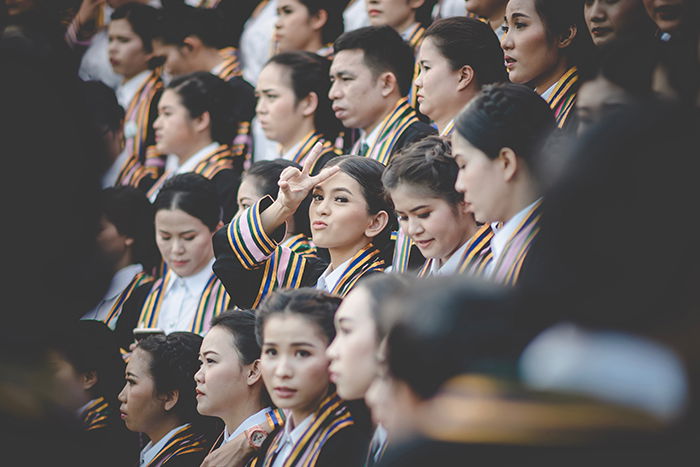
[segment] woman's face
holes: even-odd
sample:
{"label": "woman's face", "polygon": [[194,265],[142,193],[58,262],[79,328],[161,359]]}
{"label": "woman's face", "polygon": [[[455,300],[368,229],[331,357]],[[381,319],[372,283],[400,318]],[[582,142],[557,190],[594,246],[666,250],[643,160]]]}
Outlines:
{"label": "woman's face", "polygon": [[319,247],[333,249],[352,249],[359,250],[371,239],[366,235],[367,230],[373,222],[374,216],[369,214],[367,204],[361,187],[355,179],[342,172],[338,172],[322,183],[314,187],[309,212],[313,242]]}
{"label": "woman's face", "polygon": [[253,176],[247,175],[242,180],[239,186],[237,197],[238,210],[236,216],[240,215],[244,210],[249,208],[264,196],[258,190],[257,182],[258,183],[257,177]]}
{"label": "woman's face", "polygon": [[256,112],[257,118],[267,138],[283,145],[294,145],[298,130],[305,118],[313,114],[297,101],[293,90],[289,70],[285,67],[272,63],[265,66],[259,76],[256,86],[256,95],[257,99]]}
{"label": "woman's face", "polygon": [[504,51],[504,58],[510,81],[519,84],[527,84],[535,88],[540,93],[546,90],[537,88],[549,81],[563,57],[556,40],[547,37],[546,26],[535,9],[535,0],[509,0],[506,9],[506,16],[505,33],[501,39],[501,45]]}
{"label": "woman's face", "polygon": [[465,0],[465,6],[468,11],[484,18],[491,20],[495,19],[500,21],[503,18],[491,18],[496,14],[505,6],[508,0]]}
{"label": "woman's face", "polygon": [[446,118],[451,119],[455,115],[449,115],[456,102],[460,102],[459,97],[460,70],[453,70],[451,65],[436,45],[431,36],[423,41],[419,50],[418,61],[420,68],[420,72],[415,82],[417,89],[417,98],[420,111],[435,121],[442,121]]}
{"label": "woman's face", "polygon": [[644,5],[648,15],[662,32],[672,32],[678,29],[683,23],[684,15],[688,15],[687,5],[688,0],[643,0]]}
{"label": "woman's face", "polygon": [[388,25],[400,33],[404,32],[415,20],[415,10],[423,4],[425,0],[365,0],[367,13],[368,13],[370,24],[373,26],[383,26]]}
{"label": "woman's face", "polygon": [[502,203],[507,202],[505,194],[506,182],[497,159],[491,159],[483,152],[472,145],[455,131],[452,137],[453,153],[459,169],[457,180],[455,186],[456,190],[463,193],[466,206],[473,213],[476,220],[483,223],[503,221],[503,214]]}
{"label": "woman's face", "polygon": [[171,269],[180,277],[188,277],[201,271],[213,257],[212,233],[206,225],[199,219],[179,209],[161,209],[155,215],[156,242],[159,250],[164,260]]}
{"label": "woman's face", "polygon": [[177,92],[171,89],[166,89],[162,95],[158,104],[158,116],[153,125],[155,132],[156,146],[159,151],[164,154],[174,154],[182,157],[192,155],[194,143],[197,139],[197,134],[195,120],[190,115],[189,111],[183,104]]}
{"label": "woman's face", "polygon": [[201,367],[194,377],[197,384],[196,391],[197,409],[200,414],[210,416],[215,416],[226,420],[229,413],[236,411],[238,407],[246,401],[251,385],[255,383],[259,377],[248,380],[251,365],[243,365],[238,351],[234,346],[234,337],[229,330],[221,326],[214,326],[204,337],[200,351],[200,357]]}
{"label": "woman's face", "polygon": [[579,121],[578,133],[582,134],[589,128],[608,114],[630,103],[631,99],[624,89],[601,76],[599,76],[594,79],[585,82],[579,90],[576,103],[576,110]]}
{"label": "woman's face", "polygon": [[584,7],[584,17],[593,41],[595,45],[599,47],[618,38],[623,33],[638,23],[643,13],[641,0],[585,0]]}
{"label": "woman's face", "polygon": [[125,79],[129,79],[141,72],[148,69],[148,63],[154,54],[146,51],[142,40],[133,30],[130,23],[127,19],[118,19],[110,22],[108,28],[108,54],[110,62],[115,73],[122,75]]}
{"label": "woman's face", "polygon": [[318,16],[311,16],[307,7],[298,0],[278,0],[277,15],[273,39],[277,44],[276,52],[279,53],[302,50],[306,50],[310,43],[312,43],[316,37],[320,37],[320,32],[325,21],[320,22]]}
{"label": "woman's face", "polygon": [[121,417],[130,431],[149,433],[162,419],[167,413],[165,409],[165,402],[159,398],[156,392],[155,383],[150,371],[151,357],[149,353],[137,347],[132,353],[126,367],[126,383],[119,395]]}
{"label": "woman's face", "polygon": [[341,398],[351,400],[363,398],[377,373],[377,351],[378,345],[376,329],[376,324],[370,311],[373,304],[369,293],[362,287],[356,287],[344,298],[335,315],[336,336],[332,343],[327,350],[327,355],[331,359],[330,372],[331,381],[336,384],[337,391]]}
{"label": "woman's face", "polygon": [[270,316],[264,324],[261,363],[261,369],[263,380],[274,404],[280,408],[289,409],[298,414],[308,415],[314,411],[326,395],[330,383],[328,369],[330,361],[326,355],[328,340],[317,325],[297,314],[286,313]]}
{"label": "woman's face", "polygon": [[100,229],[97,235],[97,243],[100,250],[112,265],[117,264],[127,253],[129,246],[133,244],[133,239],[121,234],[117,229],[118,228],[103,215],[100,220]]}

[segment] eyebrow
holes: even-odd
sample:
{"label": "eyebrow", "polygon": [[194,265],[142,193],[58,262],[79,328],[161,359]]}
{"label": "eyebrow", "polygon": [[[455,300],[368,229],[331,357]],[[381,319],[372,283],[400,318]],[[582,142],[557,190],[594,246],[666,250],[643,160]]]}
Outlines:
{"label": "eyebrow", "polygon": [[171,233],[171,232],[160,229],[159,228],[158,232],[172,235],[180,235],[192,233],[195,233],[195,230],[189,230],[181,232],[175,233]]}
{"label": "eyebrow", "polygon": [[134,373],[127,371],[126,373],[126,377],[136,377],[137,379],[137,375],[134,374]]}
{"label": "eyebrow", "polygon": [[[511,18],[523,17],[524,18],[530,18],[529,16],[523,13],[517,12],[511,14]],[[507,21],[507,17],[503,18]]]}
{"label": "eyebrow", "polygon": [[350,71],[345,70],[341,70],[334,73],[331,73],[331,76],[346,77],[356,77],[356,74]]}
{"label": "eyebrow", "polygon": [[211,350],[206,350],[208,351],[203,352],[199,355],[204,356],[205,356],[209,354],[213,354],[217,355],[219,354],[215,351]]}

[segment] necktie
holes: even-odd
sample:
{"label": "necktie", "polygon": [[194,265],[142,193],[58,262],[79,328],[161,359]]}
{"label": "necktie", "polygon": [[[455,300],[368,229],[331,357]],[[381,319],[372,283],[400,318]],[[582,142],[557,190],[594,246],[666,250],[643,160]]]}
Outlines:
{"label": "necktie", "polygon": [[360,148],[359,155],[363,157],[367,157],[368,156],[369,146],[366,142],[362,142]]}

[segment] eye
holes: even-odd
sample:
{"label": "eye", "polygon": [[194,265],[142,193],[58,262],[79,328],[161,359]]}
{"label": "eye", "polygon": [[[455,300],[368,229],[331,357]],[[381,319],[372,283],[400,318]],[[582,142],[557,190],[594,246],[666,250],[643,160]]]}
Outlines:
{"label": "eye", "polygon": [[408,216],[402,215],[398,215],[398,218],[400,222],[406,222],[408,220]]}
{"label": "eye", "polygon": [[340,196],[336,196],[333,200],[339,203],[346,203],[350,200],[346,197]]}
{"label": "eye", "polygon": [[311,354],[309,351],[305,350],[298,350],[295,352],[295,356],[303,358],[309,357]]}
{"label": "eye", "polygon": [[276,349],[270,348],[269,348],[264,351],[264,353],[265,355],[270,356],[276,356],[277,354],[277,353]]}
{"label": "eye", "polygon": [[183,240],[187,241],[191,241],[195,239],[196,237],[196,235],[191,235],[187,236],[182,236]]}
{"label": "eye", "polygon": [[507,33],[509,29],[509,27],[505,24],[504,23],[501,27],[502,32]]}
{"label": "eye", "polygon": [[165,241],[169,241],[171,238],[171,236],[167,235],[168,236],[164,235],[160,235],[161,240]]}
{"label": "eye", "polygon": [[516,29],[522,29],[526,27],[528,25],[522,22],[515,22],[514,25]]}
{"label": "eye", "polygon": [[421,213],[416,216],[420,219],[426,219],[430,216],[431,212],[429,211],[427,212]]}
{"label": "eye", "polygon": [[316,193],[312,195],[312,200],[318,202],[322,201],[323,200],[323,196],[320,194]]}

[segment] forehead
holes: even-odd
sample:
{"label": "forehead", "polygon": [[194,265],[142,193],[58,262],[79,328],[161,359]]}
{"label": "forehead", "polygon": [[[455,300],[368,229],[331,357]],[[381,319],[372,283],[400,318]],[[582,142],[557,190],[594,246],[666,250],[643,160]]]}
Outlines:
{"label": "forehead", "polygon": [[351,319],[357,322],[371,321],[372,317],[370,310],[372,303],[370,294],[362,287],[355,287],[343,300],[336,313],[335,319],[337,321],[341,319]]}
{"label": "forehead", "polygon": [[428,188],[410,183],[399,183],[394,189],[390,190],[392,200],[397,211],[409,211],[418,206],[425,206],[435,208],[442,203],[447,203],[443,199],[436,197]]}
{"label": "forehead", "polygon": [[452,137],[452,141],[453,153],[455,158],[460,158],[464,157],[467,158],[481,156],[487,158],[486,154],[484,154],[481,150],[474,146],[466,139],[460,135],[456,132],[454,132]]}
{"label": "forehead", "polygon": [[425,38],[421,45],[419,49],[419,59],[429,58],[433,58],[437,55],[441,55],[440,51],[436,45],[432,36]]}
{"label": "forehead", "polygon": [[507,3],[506,10],[506,16],[509,16],[515,13],[521,13],[531,17],[534,16],[538,16],[535,7],[535,0],[511,0]]}
{"label": "forehead", "polygon": [[328,192],[336,189],[343,188],[349,191],[353,194],[360,195],[362,194],[362,189],[359,183],[353,178],[347,174],[342,172],[338,172],[325,181],[315,186],[314,189],[316,189]]}
{"label": "forehead", "polygon": [[347,50],[342,50],[335,55],[331,66],[331,74],[336,74],[342,72],[353,72],[357,74],[370,71],[364,60],[364,51],[359,49],[349,49]]}
{"label": "forehead", "polygon": [[215,326],[208,331],[202,342],[200,353],[204,353],[207,351],[212,350],[221,353],[226,350],[230,349],[234,349],[234,337],[232,333],[220,324],[219,326]]}
{"label": "forehead", "polygon": [[126,371],[135,375],[140,376],[150,376],[150,369],[151,357],[149,353],[137,347],[132,353],[127,364]]}
{"label": "forehead", "polygon": [[275,63],[268,63],[262,70],[259,75],[258,80],[256,85],[256,89],[259,90],[270,88],[281,88],[279,87],[291,88],[290,75],[288,68]]}
{"label": "forehead", "polygon": [[298,7],[302,7],[306,8],[305,5],[298,0],[278,0],[277,2],[278,8],[281,8],[287,6]]}
{"label": "forehead", "polygon": [[626,94],[623,88],[620,87],[604,78],[600,76],[592,80],[586,82],[581,86],[577,100],[578,107],[595,107],[607,104],[619,104],[625,101]]}
{"label": "forehead", "polygon": [[302,342],[323,346],[327,345],[327,339],[323,336],[320,327],[305,317],[301,315],[293,313],[279,313],[271,316],[267,319],[263,329],[263,343],[273,342],[280,345]]}
{"label": "forehead", "polygon": [[161,97],[159,102],[159,106],[174,106],[181,105],[181,101],[179,96],[177,92],[172,89],[166,89],[163,93]]}
{"label": "forehead", "polygon": [[251,175],[246,175],[242,180],[239,186],[238,194],[239,198],[244,197],[259,197],[261,194],[258,189],[259,184],[258,177]]}
{"label": "forehead", "polygon": [[179,209],[161,209],[156,213],[155,220],[156,228],[160,230],[167,230],[173,232],[208,229],[201,220]]}
{"label": "forehead", "polygon": [[128,20],[124,18],[110,21],[108,28],[109,32],[113,34],[128,35],[135,35],[131,26]]}

